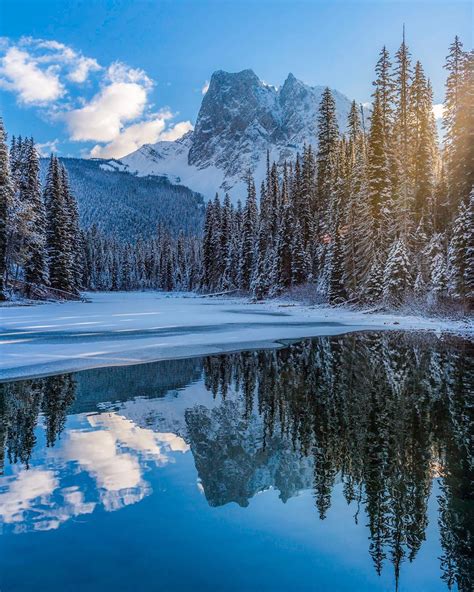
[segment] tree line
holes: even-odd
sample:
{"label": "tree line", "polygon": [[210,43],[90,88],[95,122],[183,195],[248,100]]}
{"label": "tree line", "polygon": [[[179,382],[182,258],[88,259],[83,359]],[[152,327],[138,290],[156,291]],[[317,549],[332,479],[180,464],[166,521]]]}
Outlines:
{"label": "tree line", "polygon": [[31,297],[77,297],[82,289],[101,290],[133,290],[137,289],[192,290],[200,284],[200,239],[180,233],[176,236],[160,223],[153,238],[134,241],[125,241],[100,231],[95,225],[80,229],[78,206],[70,184],[66,168],[56,156],[51,156],[44,186],[40,183],[40,169],[38,153],[32,138],[13,138],[8,150],[3,122],[0,120],[0,297],[6,298],[7,292],[17,291]]}
{"label": "tree line", "polygon": [[413,299],[433,304],[457,302],[470,308],[474,301],[474,122],[474,53],[465,51],[457,36],[446,59],[447,78],[443,120],[444,138],[442,149],[438,144],[431,85],[419,61],[414,64],[404,38],[393,63],[385,46],[375,67],[374,93],[369,122],[354,101],[349,114],[346,133],[341,134],[337,124],[335,101],[329,88],[324,91],[319,107],[317,149],[307,146],[294,162],[271,162],[267,155],[267,173],[261,185],[259,202],[253,177],[248,172],[246,204],[234,206],[228,194],[221,200],[218,196],[207,204],[203,236],[173,233],[161,223],[151,239],[123,241],[94,227],[80,230],[77,207],[65,166],[52,155],[44,188],[40,185],[38,156],[32,139],[13,139],[8,151],[4,127],[0,124],[0,293],[5,298],[5,288],[22,280],[29,286],[42,285],[77,296],[81,289],[122,290],[144,289],[217,291],[239,290],[259,299],[278,295],[295,286],[304,286],[321,301],[362,304],[371,303],[402,304]]}
{"label": "tree line", "polygon": [[341,135],[337,122],[335,102],[329,87],[324,91],[319,108],[317,149],[306,146],[294,163],[271,163],[267,157],[266,179],[261,184],[258,205],[254,180],[248,175],[246,203],[234,208],[228,195],[221,201],[218,196],[207,206],[203,243],[203,288],[207,290],[239,288],[258,299],[279,294],[291,287],[307,283],[324,299],[332,303],[353,302],[357,303],[384,302],[396,305],[414,297],[436,301],[450,298],[470,305],[474,300],[474,144],[471,137],[474,126],[473,53],[465,52],[457,36],[450,48],[446,64],[448,73],[444,111],[444,144],[440,151],[433,111],[432,88],[420,62],[413,64],[405,38],[396,54],[393,67],[388,50],[383,48],[376,66],[372,107],[367,131],[363,112],[354,101],[348,117],[347,133]]}

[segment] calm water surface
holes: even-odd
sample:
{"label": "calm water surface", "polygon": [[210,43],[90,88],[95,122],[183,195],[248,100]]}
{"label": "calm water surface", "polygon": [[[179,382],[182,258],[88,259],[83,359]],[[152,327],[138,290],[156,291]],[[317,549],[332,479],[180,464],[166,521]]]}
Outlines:
{"label": "calm water surface", "polygon": [[472,344],[460,339],[416,334],[372,332],[302,341],[277,351],[260,351],[67,374],[0,385],[0,591],[259,591],[392,591],[473,590],[473,387]]}

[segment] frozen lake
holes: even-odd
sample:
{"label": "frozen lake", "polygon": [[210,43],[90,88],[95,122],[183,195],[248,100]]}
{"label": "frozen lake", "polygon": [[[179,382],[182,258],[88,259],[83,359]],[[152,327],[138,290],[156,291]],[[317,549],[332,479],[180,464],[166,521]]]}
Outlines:
{"label": "frozen lake", "polygon": [[340,334],[369,328],[388,329],[427,329],[438,332],[448,328],[465,328],[462,324],[421,318],[366,314],[341,309],[294,306],[279,302],[252,304],[243,299],[215,298],[199,298],[189,295],[173,296],[152,292],[89,294],[90,302],[51,303],[34,306],[13,306],[0,308],[0,380],[114,365],[134,364],[147,361],[176,358],[254,348],[274,347],[277,342],[311,336]]}

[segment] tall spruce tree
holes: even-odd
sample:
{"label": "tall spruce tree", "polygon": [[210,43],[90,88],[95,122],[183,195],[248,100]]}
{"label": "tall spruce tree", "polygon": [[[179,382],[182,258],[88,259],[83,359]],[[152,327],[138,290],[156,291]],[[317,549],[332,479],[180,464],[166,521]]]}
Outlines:
{"label": "tall spruce tree", "polygon": [[318,281],[321,291],[327,290],[328,272],[330,265],[330,258],[329,247],[331,240],[331,204],[335,178],[339,145],[339,131],[336,116],[336,108],[334,98],[330,89],[326,88],[323,92],[318,110],[318,149],[316,158],[317,168],[316,231],[318,241]]}
{"label": "tall spruce tree", "polygon": [[390,214],[391,184],[390,175],[390,168],[386,138],[384,131],[383,116],[381,108],[381,100],[379,94],[376,92],[372,111],[368,144],[367,171],[369,198],[371,205],[371,214],[373,225],[374,256],[378,252],[382,258],[386,256],[387,248],[387,243],[390,239],[388,219]]}
{"label": "tall spruce tree", "polygon": [[407,248],[402,238],[398,238],[393,244],[388,256],[384,271],[383,284],[383,294],[386,301],[393,304],[399,304],[411,293],[413,286],[412,268]]}
{"label": "tall spruce tree", "polygon": [[28,283],[44,285],[48,283],[48,268],[46,246],[46,212],[41,189],[39,175],[39,160],[36,148],[32,139],[30,139],[27,145],[26,166],[26,180],[25,199],[28,203],[31,212],[30,225],[28,236],[27,253],[25,264],[25,279]]}
{"label": "tall spruce tree", "polygon": [[403,235],[405,245],[409,244],[414,228],[413,220],[414,200],[413,175],[410,144],[411,128],[411,108],[410,99],[412,76],[411,56],[405,41],[405,31],[404,29],[402,43],[396,54],[395,67],[395,89],[394,100],[395,108],[394,131],[394,145],[396,157],[398,164],[398,179],[395,180],[396,192],[392,197],[393,202],[391,214],[397,226],[397,231]]}
{"label": "tall spruce tree", "polygon": [[203,277],[202,281],[204,289],[210,289],[214,254],[213,251],[213,227],[214,221],[213,212],[214,210],[212,201],[208,201],[206,208],[203,236]]}
{"label": "tall spruce tree", "polygon": [[5,300],[5,279],[7,271],[7,252],[8,220],[8,209],[9,203],[12,197],[12,188],[10,179],[9,160],[9,156],[6,141],[6,135],[3,120],[0,116],[0,300]]}
{"label": "tall spruce tree", "polygon": [[460,203],[457,216],[454,221],[453,226],[452,235],[449,246],[448,255],[448,289],[450,294],[456,299],[461,300],[472,295],[473,281],[472,272],[473,266],[472,261],[474,228],[473,223],[474,191],[473,189],[468,206],[463,202]]}
{"label": "tall spruce tree", "polygon": [[50,283],[53,288],[69,292],[74,292],[74,283],[71,266],[70,245],[68,230],[68,214],[62,182],[61,166],[56,156],[52,155],[50,159],[44,192],[44,200],[46,205],[48,218],[47,239],[47,245],[49,261]]}
{"label": "tall spruce tree", "polygon": [[467,201],[471,189],[474,184],[474,150],[472,138],[472,131],[474,124],[474,54],[465,52],[458,36],[457,35],[450,47],[445,66],[448,72],[443,118],[443,124],[445,132],[444,139],[448,184],[449,207],[456,209],[461,200]]}
{"label": "tall spruce tree", "polygon": [[415,66],[413,81],[410,90],[410,146],[412,163],[411,168],[413,176],[414,190],[414,201],[412,214],[416,226],[420,221],[424,216],[426,224],[433,225],[432,210],[437,150],[436,131],[432,107],[432,92],[431,87],[425,76],[421,63],[417,62]]}
{"label": "tall spruce tree", "polygon": [[256,255],[255,251],[256,245],[256,237],[258,218],[255,184],[249,171],[247,178],[247,197],[242,220],[242,239],[240,269],[240,288],[245,291],[249,291],[251,286],[251,280],[256,260]]}
{"label": "tall spruce tree", "polygon": [[77,293],[81,286],[82,272],[82,259],[81,255],[83,247],[81,243],[81,236],[79,222],[79,214],[77,202],[71,190],[68,176],[66,168],[61,163],[60,170],[66,220],[66,240],[65,249],[69,258],[69,264],[71,279],[71,291]]}

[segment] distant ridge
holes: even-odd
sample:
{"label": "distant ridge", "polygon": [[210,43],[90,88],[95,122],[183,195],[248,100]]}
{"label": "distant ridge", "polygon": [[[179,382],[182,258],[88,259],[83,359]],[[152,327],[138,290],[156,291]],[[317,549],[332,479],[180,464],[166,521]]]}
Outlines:
{"label": "distant ridge", "polygon": [[[115,235],[125,240],[134,240],[140,237],[146,238],[154,234],[159,223],[163,224],[175,235],[181,230],[188,234],[200,234],[202,230],[204,210],[202,196],[181,185],[172,185],[168,179],[159,176],[141,177],[130,174],[120,161],[94,159],[60,158],[67,168],[72,189],[78,201],[82,227],[87,227],[93,224],[106,233]],[[48,159],[41,159],[41,171],[43,178],[46,173]]]}

